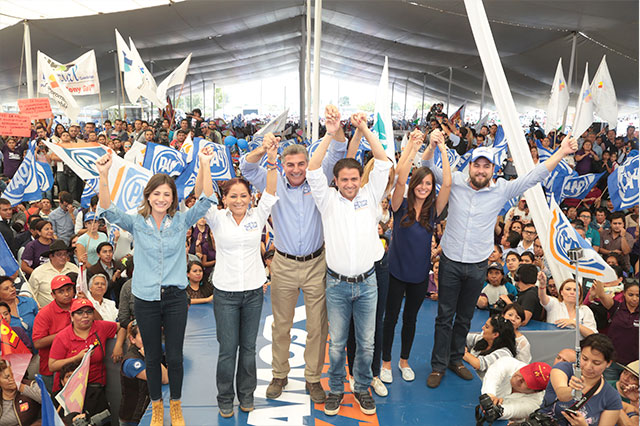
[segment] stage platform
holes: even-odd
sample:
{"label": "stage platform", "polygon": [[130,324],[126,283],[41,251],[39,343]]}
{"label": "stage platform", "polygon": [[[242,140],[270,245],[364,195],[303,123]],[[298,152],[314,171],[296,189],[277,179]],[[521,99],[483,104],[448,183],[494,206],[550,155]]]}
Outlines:
{"label": "stage platform", "polygon": [[[416,336],[411,355],[410,363],[416,374],[415,382],[404,382],[397,367],[400,337],[400,323],[397,327],[392,361],[394,382],[388,385],[389,395],[385,397],[374,396],[377,406],[377,415],[367,416],[359,411],[347,384],[342,408],[337,416],[325,416],[322,404],[313,404],[304,389],[304,372],[305,311],[300,297],[292,331],[292,338],[289,383],[278,400],[267,400],[264,393],[271,379],[271,328],[272,320],[270,294],[266,292],[257,345],[258,385],[255,395],[255,410],[249,414],[241,412],[236,403],[233,417],[229,419],[220,418],[217,409],[215,375],[218,348],[212,305],[195,305],[190,308],[184,348],[185,368],[182,403],[187,426],[222,425],[313,425],[317,426],[416,425],[475,425],[474,410],[480,394],[481,382],[476,376],[472,381],[464,381],[451,372],[446,374],[439,389],[426,388],[426,379],[430,371],[429,362],[433,343],[434,321],[437,310],[437,302],[426,299],[419,313]],[[522,331],[546,336],[555,335],[558,341],[567,342],[563,347],[571,347],[573,333],[545,323],[532,322]],[[472,331],[479,331],[489,315],[486,311],[477,311],[472,324]],[[163,388],[165,406],[165,426],[170,424],[168,405],[169,397],[168,385]],[[149,407],[140,424],[149,425],[151,415]],[[322,382],[327,390],[328,353]],[[542,359],[558,352],[556,348],[546,348]],[[498,421],[495,425],[507,424]]]}

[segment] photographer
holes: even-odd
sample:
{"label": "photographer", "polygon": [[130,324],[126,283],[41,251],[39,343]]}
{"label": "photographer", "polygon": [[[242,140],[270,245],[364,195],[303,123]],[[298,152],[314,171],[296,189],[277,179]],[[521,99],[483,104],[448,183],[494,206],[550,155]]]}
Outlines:
{"label": "photographer", "polygon": [[514,420],[525,419],[541,405],[544,395],[544,391],[548,384],[551,368],[548,364],[540,362],[533,363],[528,365],[516,359],[510,357],[506,357],[498,360],[490,366],[483,381],[481,392],[489,396],[494,406],[501,406],[503,410],[500,419],[505,420]]}
{"label": "photographer", "polygon": [[[616,424],[622,405],[620,396],[614,388],[606,383],[603,377],[603,372],[611,363],[615,356],[615,351],[611,340],[603,334],[592,334],[583,339],[581,343],[580,364],[582,371],[582,378],[575,377],[573,365],[567,362],[561,362],[555,365],[550,374],[550,382],[547,388],[543,403],[543,411],[552,416],[558,421],[559,426],[580,426],[587,425],[612,426]],[[583,392],[583,398],[578,401],[574,400],[574,390]]]}

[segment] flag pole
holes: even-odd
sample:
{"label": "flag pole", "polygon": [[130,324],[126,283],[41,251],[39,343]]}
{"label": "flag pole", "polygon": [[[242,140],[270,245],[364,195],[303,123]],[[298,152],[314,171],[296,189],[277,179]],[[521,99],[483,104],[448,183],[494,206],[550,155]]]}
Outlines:
{"label": "flag pole", "polygon": [[176,109],[182,94],[184,86],[184,80],[183,82],[180,89],[179,95],[176,101],[172,106],[172,113],[170,122],[170,126],[172,127],[174,122]]}
{"label": "flag pole", "polygon": [[[581,380],[580,355],[581,348],[580,345],[581,336],[580,331],[580,314],[579,310],[580,306],[580,297],[582,294],[582,287],[579,278],[579,261],[583,256],[583,248],[572,248],[574,249],[569,249],[568,254],[571,260],[571,263],[575,264],[575,276],[576,294],[575,309],[576,313],[575,340],[576,361],[574,365],[574,376]],[[582,398],[582,390],[574,390],[574,399],[578,400]]]}

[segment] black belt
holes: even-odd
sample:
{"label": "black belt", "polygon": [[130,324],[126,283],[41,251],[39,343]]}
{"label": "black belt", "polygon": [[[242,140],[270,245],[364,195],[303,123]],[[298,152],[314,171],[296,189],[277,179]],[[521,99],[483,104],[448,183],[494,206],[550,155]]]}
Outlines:
{"label": "black belt", "polygon": [[319,249],[312,253],[308,255],[304,256],[296,256],[285,253],[281,251],[276,248],[276,252],[288,259],[295,260],[301,262],[303,262],[311,260],[318,257],[323,253],[324,247],[325,246],[323,246],[319,248]]}
{"label": "black belt", "polygon": [[351,283],[355,283],[362,282],[370,276],[375,272],[375,267],[372,267],[371,269],[362,274],[357,275],[351,277],[342,275],[335,272],[328,268],[327,269],[327,273],[331,276],[339,280]]}

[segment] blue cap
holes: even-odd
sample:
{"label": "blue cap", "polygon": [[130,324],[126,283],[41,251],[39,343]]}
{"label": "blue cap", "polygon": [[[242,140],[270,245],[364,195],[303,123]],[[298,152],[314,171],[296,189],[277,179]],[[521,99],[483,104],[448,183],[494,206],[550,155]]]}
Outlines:
{"label": "blue cap", "polygon": [[90,212],[85,213],[84,222],[92,221],[97,219],[97,218],[95,214],[96,213]]}

